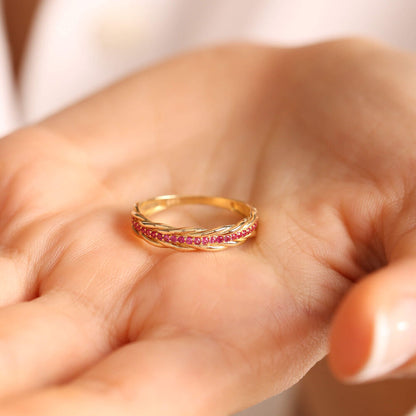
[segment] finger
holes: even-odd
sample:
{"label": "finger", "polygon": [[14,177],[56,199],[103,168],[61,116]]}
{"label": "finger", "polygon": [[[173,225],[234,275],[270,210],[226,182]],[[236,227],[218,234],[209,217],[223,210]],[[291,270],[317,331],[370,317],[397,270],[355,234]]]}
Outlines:
{"label": "finger", "polygon": [[101,321],[72,297],[63,293],[55,293],[40,297],[32,301],[6,307],[0,310],[0,397],[4,397],[56,382],[68,379],[109,351],[111,342],[108,332]]}
{"label": "finger", "polygon": [[224,349],[209,338],[201,335],[185,335],[172,338],[166,337],[129,344],[112,354],[79,379],[62,387],[51,388],[16,401],[11,401],[0,407],[0,414],[5,415],[21,415],[25,414],[38,415],[83,416],[98,415],[103,416],[134,415],[138,414],[155,416],[164,415],[222,415],[231,413],[234,409],[236,397],[244,393],[243,389],[236,391],[236,381],[241,375],[233,366],[235,360],[224,354]]}
{"label": "finger", "polygon": [[334,319],[332,328],[330,354],[330,365],[335,375],[342,380],[349,382],[359,382],[413,373],[415,377],[416,346],[416,258],[403,258],[399,256],[392,264],[376,272],[356,285],[342,303]]}

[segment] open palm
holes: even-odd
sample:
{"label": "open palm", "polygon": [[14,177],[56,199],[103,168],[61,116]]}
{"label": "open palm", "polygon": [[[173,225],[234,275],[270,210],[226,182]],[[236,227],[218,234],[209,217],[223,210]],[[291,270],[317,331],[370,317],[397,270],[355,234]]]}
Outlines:
{"label": "open palm", "polygon": [[[410,214],[415,183],[412,171],[416,159],[415,130],[415,94],[410,94],[409,82],[416,86],[414,58],[352,40],[293,50],[280,50],[246,45],[219,48],[186,55],[139,74],[39,124],[15,133],[0,143],[0,303],[0,392],[3,398],[1,415],[224,415],[251,404],[291,386],[328,352],[328,330],[335,307],[353,282],[386,264],[390,258],[412,255],[406,248],[414,221]],[[164,194],[219,195],[248,201],[258,208],[260,221],[257,237],[236,248],[218,252],[182,252],[156,248],[136,239],[131,231],[129,213],[136,201]],[[177,219],[188,225],[199,220],[181,211]]]}

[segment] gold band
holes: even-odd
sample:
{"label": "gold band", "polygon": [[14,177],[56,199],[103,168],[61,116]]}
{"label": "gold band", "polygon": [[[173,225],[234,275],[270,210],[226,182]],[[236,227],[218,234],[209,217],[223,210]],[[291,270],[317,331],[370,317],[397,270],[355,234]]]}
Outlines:
{"label": "gold band", "polygon": [[[197,250],[210,251],[215,251],[237,246],[243,243],[249,238],[255,236],[258,223],[258,217],[256,208],[244,202],[223,197],[191,196],[166,195],[147,200],[141,203],[136,203],[135,210],[131,212],[133,230],[138,237],[155,246],[172,248],[183,251],[193,251]],[[193,227],[189,228],[173,227],[166,224],[151,221],[148,216],[164,210],[170,207],[185,204],[200,204],[220,207],[237,213],[243,217],[238,223],[210,229]]]}

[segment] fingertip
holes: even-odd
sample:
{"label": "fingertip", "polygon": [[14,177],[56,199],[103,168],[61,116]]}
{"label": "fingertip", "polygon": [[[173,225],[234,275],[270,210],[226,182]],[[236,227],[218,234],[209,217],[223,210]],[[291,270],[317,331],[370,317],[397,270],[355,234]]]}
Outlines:
{"label": "fingertip", "polygon": [[402,371],[416,355],[416,303],[414,273],[414,262],[402,262],[384,268],[367,277],[356,285],[346,296],[336,312],[332,325],[330,337],[330,350],[329,361],[332,372],[339,380],[348,383],[359,383],[391,377]]}
{"label": "fingertip", "polygon": [[374,322],[368,303],[362,300],[366,295],[365,291],[359,290],[356,286],[344,299],[339,307],[333,320],[330,337],[330,345],[329,364],[332,371],[336,378],[346,383],[356,383],[362,381],[362,378],[366,371],[366,365],[371,356],[374,342]]}

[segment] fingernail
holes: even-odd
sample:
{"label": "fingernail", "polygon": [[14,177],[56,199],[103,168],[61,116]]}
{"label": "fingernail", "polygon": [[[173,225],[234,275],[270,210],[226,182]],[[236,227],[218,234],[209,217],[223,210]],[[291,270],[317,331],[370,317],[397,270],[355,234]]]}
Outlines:
{"label": "fingernail", "polygon": [[362,382],[377,379],[387,375],[411,359],[416,353],[416,299],[406,299],[401,301],[388,311],[380,311],[375,318],[373,338],[369,356],[365,364],[359,372],[350,377],[348,381],[357,382]]}

